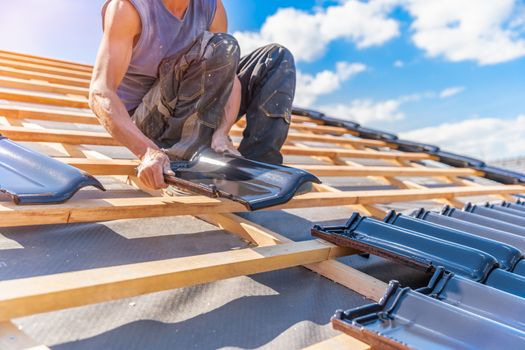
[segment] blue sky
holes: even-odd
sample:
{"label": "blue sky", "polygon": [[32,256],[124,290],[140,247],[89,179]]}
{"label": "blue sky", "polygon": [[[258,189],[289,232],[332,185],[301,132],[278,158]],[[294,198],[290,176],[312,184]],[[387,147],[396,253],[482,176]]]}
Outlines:
{"label": "blue sky", "polygon": [[[439,144],[449,149],[488,159],[499,159],[525,155],[525,4],[523,0],[379,0],[365,1],[349,0],[333,1],[311,0],[224,0],[230,18],[230,31],[238,37],[244,52],[273,40],[290,47],[296,56],[301,86],[296,101],[303,106],[321,109],[337,116],[355,120],[367,125],[401,133],[410,138]],[[0,48],[84,62],[93,63],[101,33],[100,10],[103,0],[0,0]]]}

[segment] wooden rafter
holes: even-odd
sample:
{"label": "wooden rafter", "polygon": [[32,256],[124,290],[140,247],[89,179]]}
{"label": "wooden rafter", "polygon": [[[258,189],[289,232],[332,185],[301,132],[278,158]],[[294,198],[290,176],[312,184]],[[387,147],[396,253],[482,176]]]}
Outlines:
{"label": "wooden rafter", "polygon": [[[9,125],[0,127],[0,133],[16,141],[57,143],[63,146],[69,157],[59,159],[95,175],[125,176],[139,189],[113,192],[98,199],[80,200],[78,196],[65,204],[44,206],[17,206],[8,202],[0,202],[0,225],[5,227],[32,224],[61,224],[135,218],[193,215],[233,233],[259,247],[254,248],[90,270],[0,282],[0,319],[7,321],[0,324],[0,348],[13,349],[22,348],[3,346],[7,336],[20,341],[16,345],[32,346],[36,349],[47,349],[33,342],[6,320],[35,313],[94,303],[237,276],[301,265],[377,301],[383,295],[386,284],[333,259],[354,252],[317,240],[298,243],[235,214],[247,210],[241,204],[227,200],[195,196],[165,197],[161,192],[147,191],[154,196],[143,198],[140,184],[135,177],[136,160],[112,159],[92,150],[88,145],[120,146],[105,132],[63,130],[59,127],[47,129],[29,129],[22,126],[28,120],[95,125],[99,125],[97,117],[83,109],[88,107],[87,98],[91,66],[66,61],[0,51],[0,98],[10,101],[10,105],[0,105],[0,116],[5,116]],[[459,168],[429,168],[413,161],[437,160],[428,154],[396,152],[395,146],[382,141],[360,139],[355,132],[301,116],[293,116],[284,154],[311,158],[323,161],[326,165],[295,165],[322,177],[337,177],[364,176],[379,183],[397,186],[399,190],[343,191],[327,186],[317,186],[318,192],[297,196],[287,203],[269,210],[318,207],[347,206],[378,216],[385,214],[376,204],[425,200],[433,200],[460,206],[459,197],[490,195],[506,198],[510,195],[525,192],[525,186],[483,186],[459,177],[482,176],[483,172]],[[368,349],[365,345],[342,335],[316,345],[312,349],[338,348]],[[447,183],[450,187],[429,189],[413,181],[397,177],[430,177],[439,183]],[[359,162],[364,159],[374,159],[391,164],[387,166],[365,166]],[[245,123],[242,119],[232,131],[232,136],[241,136]]]}

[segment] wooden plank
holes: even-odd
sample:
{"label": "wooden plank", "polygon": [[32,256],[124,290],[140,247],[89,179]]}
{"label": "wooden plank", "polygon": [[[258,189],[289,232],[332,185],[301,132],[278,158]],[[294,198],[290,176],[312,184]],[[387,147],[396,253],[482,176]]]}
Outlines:
{"label": "wooden plank", "polygon": [[368,345],[346,334],[342,334],[337,336],[318,343],[307,347],[302,350],[371,350],[372,348]]}
{"label": "wooden plank", "polygon": [[348,134],[349,135],[358,136],[358,133],[344,128],[332,126],[320,125],[315,125],[303,124],[295,122],[291,122],[290,128],[295,130],[311,132],[315,134],[327,134],[340,135],[344,135]]}
{"label": "wooden plank", "polygon": [[47,82],[23,79],[8,77],[4,77],[0,76],[0,86],[6,88],[10,88],[23,89],[32,91],[52,93],[63,94],[72,94],[81,96],[88,97],[89,91],[87,88],[76,87],[72,86],[57,84],[52,84]]}
{"label": "wooden plank", "polygon": [[468,168],[452,168],[448,169],[434,168],[421,168],[403,167],[369,166],[364,167],[348,166],[334,166],[312,165],[295,165],[298,167],[307,171],[309,171],[319,176],[393,176],[410,177],[447,176],[475,176],[480,174],[481,172]]}
{"label": "wooden plank", "polygon": [[[319,125],[311,123],[307,124],[303,124],[302,122],[292,120],[290,127],[292,129],[310,132],[316,134],[327,134],[344,135],[346,134],[351,135],[358,136],[358,133],[341,127],[323,125]],[[247,124],[245,119],[241,119],[236,123],[239,127],[243,127]]]}
{"label": "wooden plank", "polygon": [[0,55],[2,58],[16,60],[24,62],[41,64],[63,68],[77,69],[80,70],[92,71],[93,66],[86,64],[78,63],[76,62],[53,58],[44,57],[27,54],[23,53],[0,50]]}
{"label": "wooden plank", "polygon": [[83,112],[73,112],[65,110],[51,109],[12,105],[0,105],[0,115],[8,116],[12,118],[23,119],[30,119],[50,121],[59,122],[96,125],[100,124],[97,118],[94,114]]}
{"label": "wooden plank", "polygon": [[31,129],[20,127],[0,126],[0,133],[14,141],[39,142],[45,142],[66,143],[76,145],[82,144],[99,145],[117,146],[121,145],[108,134],[99,132],[54,130]]}
{"label": "wooden plank", "polygon": [[215,281],[240,276],[270,271],[323,261],[352,253],[352,250],[341,248],[321,240],[313,240],[303,242],[291,243],[268,247],[237,250],[186,257],[116,266],[5,281],[0,281],[0,319],[5,320],[50,311],[108,301]]}
{"label": "wooden plank", "polygon": [[0,350],[50,350],[47,346],[41,345],[36,342],[30,337],[19,329],[16,325],[8,321],[3,321],[5,322],[0,322]]}
{"label": "wooden plank", "polygon": [[[354,139],[344,137],[340,137],[328,135],[321,135],[301,133],[293,132],[289,132],[287,138],[288,141],[295,141],[318,142],[329,143],[345,145],[358,145],[374,147],[386,147],[386,142],[376,140]],[[242,136],[243,129],[236,127],[231,130],[230,135],[235,136]]]}
{"label": "wooden plank", "polygon": [[[387,286],[387,284],[372,277],[349,266],[335,260],[327,260],[320,263],[305,265],[305,267],[368,298],[377,301],[383,296]],[[262,246],[270,246],[280,244],[294,242],[288,238],[234,214],[221,214],[219,215],[199,215],[198,217],[223,229],[236,234],[249,242]]]}
{"label": "wooden plank", "polygon": [[3,99],[11,101],[33,103],[43,104],[57,106],[79,108],[89,108],[88,100],[85,98],[80,98],[63,96],[55,96],[43,94],[36,92],[32,92],[22,91],[0,88],[0,99]]}
{"label": "wooden plank", "polygon": [[[7,127],[0,127],[0,132],[15,141],[48,142],[79,144],[109,145],[113,146],[120,144],[107,133],[89,132],[84,132],[64,130],[31,130],[23,128]],[[433,159],[432,156],[422,153],[415,153],[373,152],[332,148],[309,148],[307,149],[295,146],[283,146],[282,153],[286,155],[320,156],[335,157],[370,158],[371,159],[401,159],[410,160]]]}
{"label": "wooden plank", "polygon": [[292,120],[295,122],[301,122],[312,123],[320,125],[323,125],[324,123],[323,121],[317,120],[309,117],[292,114]]}
{"label": "wooden plank", "polygon": [[90,84],[90,79],[82,79],[51,74],[34,72],[3,66],[0,65],[0,75],[17,78],[26,79],[33,79],[46,81],[50,83],[60,84],[87,88]]}
{"label": "wooden plank", "polygon": [[75,70],[65,68],[53,67],[47,65],[43,65],[36,63],[22,62],[22,61],[0,58],[0,66],[13,68],[32,72],[49,74],[67,77],[73,78],[86,79],[91,79],[91,72]]}
{"label": "wooden plank", "polygon": [[[210,198],[202,196],[187,196],[189,197],[149,198],[114,198],[83,200],[73,199],[64,204],[40,206],[36,205],[18,206],[9,202],[3,202],[0,206],[0,227],[45,224],[52,224],[101,221],[123,219],[185,215],[191,215],[245,212],[246,208],[239,203],[227,200]],[[470,187],[453,187],[418,190],[355,191],[331,193],[309,193],[295,197],[286,204],[266,209],[271,210],[316,207],[327,207],[345,205],[374,204],[425,200],[439,198],[447,198],[487,195],[496,193],[501,194],[510,194],[525,193],[525,186],[511,185],[505,186]]]}
{"label": "wooden plank", "polygon": [[[454,176],[471,176],[476,175],[480,172],[467,168],[438,169],[430,168],[392,167],[374,167],[334,166],[298,164],[290,165],[312,173],[317,176],[337,177],[348,176],[356,177],[375,176],[396,176],[411,177],[447,175]],[[67,158],[56,158],[62,161],[85,171],[93,175],[135,175],[135,170],[138,165],[138,160],[107,160],[89,159]]]}
{"label": "wooden plank", "polygon": [[56,158],[65,163],[85,171],[93,175],[117,175],[136,176],[136,169],[139,164],[139,160],[116,160],[112,159],[108,160],[100,159],[72,158]]}
{"label": "wooden plank", "polygon": [[282,153],[286,155],[316,156],[337,157],[359,158],[374,159],[393,159],[412,160],[435,159],[436,157],[423,153],[414,153],[392,152],[373,152],[358,150],[354,150],[331,148],[304,148],[296,146],[283,146]]}

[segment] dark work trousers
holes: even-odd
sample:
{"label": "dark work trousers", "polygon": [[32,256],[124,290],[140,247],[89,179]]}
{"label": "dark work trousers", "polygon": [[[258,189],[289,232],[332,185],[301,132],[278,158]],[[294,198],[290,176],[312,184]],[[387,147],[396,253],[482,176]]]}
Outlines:
{"label": "dark work trousers", "polygon": [[141,131],[167,152],[173,160],[188,160],[203,147],[210,146],[213,133],[220,123],[224,115],[224,109],[232,90],[235,74],[239,77],[242,87],[242,94],[239,118],[246,114],[247,124],[239,150],[247,158],[270,163],[281,164],[283,159],[280,150],[287,136],[295,90],[295,67],[293,57],[288,50],[278,45],[270,45],[259,49],[240,59],[240,49],[237,42],[232,36],[223,33],[215,34],[206,31],[185,54],[164,59],[159,68],[159,78],[137,109],[132,112],[132,118]]}

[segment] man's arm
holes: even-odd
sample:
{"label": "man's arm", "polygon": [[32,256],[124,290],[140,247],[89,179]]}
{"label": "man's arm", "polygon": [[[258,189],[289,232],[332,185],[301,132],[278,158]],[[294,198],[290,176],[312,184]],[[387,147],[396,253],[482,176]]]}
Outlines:
{"label": "man's arm", "polygon": [[[224,115],[218,127],[214,133],[211,146],[216,152],[223,152],[227,151],[239,155],[239,152],[235,148],[231,142],[228,135],[232,127],[235,123],[239,112],[241,100],[241,84],[236,75],[231,94],[225,108]],[[228,29],[228,23],[226,11],[221,0],[218,0],[216,14],[209,30],[212,32],[222,32],[226,33]]]}
{"label": "man's arm", "polygon": [[145,136],[132,121],[123,103],[117,95],[117,90],[129,66],[135,38],[140,35],[141,27],[140,17],[134,7],[127,0],[117,0],[110,3],[106,11],[105,20],[105,28],[94,68],[90,89],[89,101],[91,108],[107,131],[118,141],[133,152],[142,161],[139,170],[138,176],[147,187],[157,189],[166,187],[163,177],[163,173],[169,173],[169,158],[159,150],[155,143]]}

